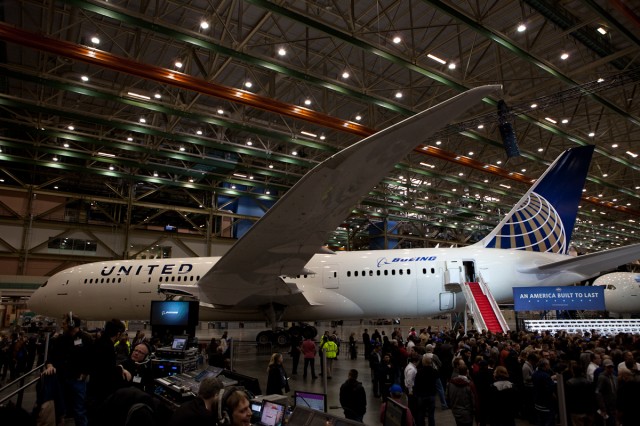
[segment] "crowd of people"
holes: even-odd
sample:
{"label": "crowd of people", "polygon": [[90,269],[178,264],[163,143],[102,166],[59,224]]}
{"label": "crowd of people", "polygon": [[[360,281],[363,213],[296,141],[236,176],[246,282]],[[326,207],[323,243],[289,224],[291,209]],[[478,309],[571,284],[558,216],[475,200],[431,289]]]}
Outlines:
{"label": "crowd of people", "polygon": [[[611,426],[640,424],[640,412],[634,406],[634,399],[640,389],[640,364],[636,360],[640,352],[640,337],[628,334],[603,336],[593,333],[578,335],[561,332],[530,333],[522,331],[502,334],[455,331],[433,333],[428,327],[417,332],[412,327],[405,339],[399,327],[389,337],[375,329],[371,336],[365,328],[362,338],[371,371],[373,394],[385,401],[389,398],[398,399],[400,390],[413,420],[417,426],[428,424],[434,426],[436,401],[440,400],[441,408],[451,410],[457,426],[477,425],[514,426],[517,417],[541,426],[554,426],[559,420],[561,414],[566,414],[569,424],[574,426],[599,425]],[[562,381],[564,391],[559,391],[558,381]]]}

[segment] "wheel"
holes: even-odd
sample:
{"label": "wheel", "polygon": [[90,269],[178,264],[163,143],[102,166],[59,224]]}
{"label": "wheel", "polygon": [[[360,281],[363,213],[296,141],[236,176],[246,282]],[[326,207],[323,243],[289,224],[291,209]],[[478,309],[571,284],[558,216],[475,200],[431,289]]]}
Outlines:
{"label": "wheel", "polygon": [[305,339],[309,338],[314,339],[317,335],[317,329],[313,326],[308,325],[304,327],[302,331],[302,335]]}
{"label": "wheel", "polygon": [[262,345],[266,345],[271,343],[273,335],[272,331],[268,330],[260,332],[259,332],[256,338],[256,340],[257,344]]}
{"label": "wheel", "polygon": [[275,343],[279,346],[287,346],[289,343],[289,336],[288,332],[284,331],[276,334],[275,339]]}

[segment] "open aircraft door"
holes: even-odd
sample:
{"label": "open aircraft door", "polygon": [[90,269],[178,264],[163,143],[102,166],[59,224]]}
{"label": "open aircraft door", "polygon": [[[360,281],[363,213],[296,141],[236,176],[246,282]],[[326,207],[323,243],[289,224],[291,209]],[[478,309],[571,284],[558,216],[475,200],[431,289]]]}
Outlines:
{"label": "open aircraft door", "polygon": [[337,265],[325,265],[323,268],[323,287],[327,289],[335,289],[339,288],[339,272],[338,274],[339,269]]}

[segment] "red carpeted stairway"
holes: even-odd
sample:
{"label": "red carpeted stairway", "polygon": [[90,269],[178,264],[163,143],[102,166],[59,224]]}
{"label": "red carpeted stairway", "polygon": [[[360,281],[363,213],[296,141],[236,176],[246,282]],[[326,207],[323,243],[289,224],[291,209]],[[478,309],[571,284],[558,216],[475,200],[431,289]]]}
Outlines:
{"label": "red carpeted stairway", "polygon": [[482,291],[478,282],[469,282],[468,285],[474,298],[488,330],[492,332],[504,332],[497,317],[486,295]]}

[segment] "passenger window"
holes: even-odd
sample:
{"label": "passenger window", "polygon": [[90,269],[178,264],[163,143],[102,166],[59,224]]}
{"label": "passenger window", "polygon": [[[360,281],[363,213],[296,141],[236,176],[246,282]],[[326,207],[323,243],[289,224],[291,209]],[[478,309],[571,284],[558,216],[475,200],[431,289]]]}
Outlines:
{"label": "passenger window", "polygon": [[349,271],[347,271],[347,277],[350,277],[351,276],[351,272]]}
{"label": "passenger window", "polygon": [[396,273],[395,269],[393,269],[392,268],[391,273],[394,277],[396,274]]}
{"label": "passenger window", "polygon": [[401,269],[397,272],[399,272],[399,275],[403,275],[403,270]]}
{"label": "passenger window", "polygon": [[409,269],[406,270],[407,275],[410,275],[411,274],[411,270]]}
{"label": "passenger window", "polygon": [[384,270],[384,275],[387,276],[388,274],[388,270]]}
{"label": "passenger window", "polygon": [[376,273],[377,276],[380,276],[381,275],[381,271],[379,270],[377,270]]}
{"label": "passenger window", "polygon": [[431,268],[431,274],[435,274],[435,269],[433,268]]}
{"label": "passenger window", "polygon": [[373,270],[369,270],[369,276],[373,276]]}

